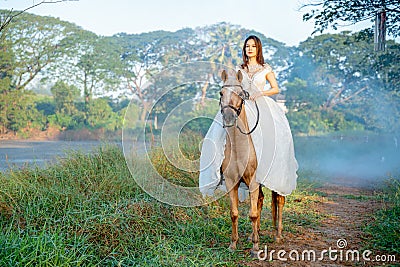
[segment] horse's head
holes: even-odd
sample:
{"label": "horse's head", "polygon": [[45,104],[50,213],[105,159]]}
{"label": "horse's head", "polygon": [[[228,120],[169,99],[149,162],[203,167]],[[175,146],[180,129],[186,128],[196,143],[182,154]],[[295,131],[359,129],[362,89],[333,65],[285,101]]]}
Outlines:
{"label": "horse's head", "polygon": [[223,116],[223,121],[224,127],[230,127],[235,125],[237,119],[241,113],[244,100],[248,98],[248,92],[244,91],[242,87],[241,82],[243,77],[241,71],[235,72],[228,72],[223,69],[221,76],[223,83],[222,89],[220,92],[220,104],[221,112]]}

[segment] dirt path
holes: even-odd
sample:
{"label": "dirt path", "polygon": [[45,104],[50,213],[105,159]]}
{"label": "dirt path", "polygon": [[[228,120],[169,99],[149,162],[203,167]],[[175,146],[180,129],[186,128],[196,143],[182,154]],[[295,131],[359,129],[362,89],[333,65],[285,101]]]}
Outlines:
{"label": "dirt path", "polygon": [[[370,190],[364,190],[350,187],[334,186],[327,186],[314,190],[318,193],[317,198],[307,204],[313,211],[322,216],[322,223],[317,226],[302,226],[296,227],[295,231],[285,232],[282,244],[268,243],[268,257],[264,260],[256,260],[246,264],[246,266],[388,266],[380,262],[376,262],[376,256],[386,254],[373,251],[370,255],[365,253],[365,257],[371,261],[364,261],[362,253],[367,249],[363,247],[364,238],[369,238],[362,232],[362,228],[373,220],[372,214],[381,206],[374,196],[374,192]],[[288,261],[279,260],[278,256],[278,250],[284,250],[280,257]],[[273,235],[272,231],[266,231],[262,234]],[[295,200],[300,202],[307,201],[306,198]],[[359,251],[359,260],[358,262],[356,254],[355,250]],[[400,266],[398,255],[395,259]],[[331,255],[329,255],[328,249],[332,250]],[[273,261],[269,261],[271,253]],[[315,251],[315,255],[309,251]],[[261,248],[266,251],[265,247]],[[328,250],[323,254],[324,250]]]}

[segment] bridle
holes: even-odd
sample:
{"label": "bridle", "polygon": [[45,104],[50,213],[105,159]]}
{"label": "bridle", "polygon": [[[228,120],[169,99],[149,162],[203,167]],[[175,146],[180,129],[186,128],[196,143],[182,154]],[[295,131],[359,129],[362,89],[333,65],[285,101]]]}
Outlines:
{"label": "bridle", "polygon": [[[228,108],[232,109],[236,112],[235,121],[236,128],[243,134],[248,135],[254,132],[254,131],[258,125],[259,121],[259,109],[257,104],[255,100],[254,102],[257,110],[257,118],[256,123],[252,129],[248,132],[244,132],[238,125],[237,123],[237,119],[241,113],[243,105],[245,104],[245,100],[249,100],[249,92],[243,89],[242,85],[233,85],[227,84],[229,85],[223,85],[222,88],[229,87],[240,87],[241,91],[238,95],[241,99],[241,103],[239,107],[240,108],[237,108],[231,105],[226,105],[222,106],[221,101],[221,97],[219,103],[221,107],[221,114],[224,115],[224,110]],[[234,125],[227,126],[223,125],[224,129],[226,127],[231,127]]]}

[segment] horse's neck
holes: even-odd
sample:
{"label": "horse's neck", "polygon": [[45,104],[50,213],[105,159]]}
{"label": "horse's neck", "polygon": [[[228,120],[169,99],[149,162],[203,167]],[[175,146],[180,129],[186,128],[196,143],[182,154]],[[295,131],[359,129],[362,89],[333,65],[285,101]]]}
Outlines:
{"label": "horse's neck", "polygon": [[[251,156],[255,153],[254,149],[254,145],[252,139],[250,135],[244,134],[236,127],[227,127],[228,134],[227,138],[226,147],[231,153],[229,158],[234,161],[241,161],[246,160],[248,163],[249,159],[255,159]],[[247,122],[247,118],[243,109],[237,121],[237,125],[245,133],[249,132],[249,128]]]}
{"label": "horse's neck", "polygon": [[[245,108],[244,106],[238,118],[237,123],[241,130],[246,133],[250,131],[249,130],[247,118],[245,110]],[[244,134],[236,127],[234,127],[235,140],[236,142],[240,142],[244,141],[248,142],[249,138],[251,141],[251,139],[250,135]]]}

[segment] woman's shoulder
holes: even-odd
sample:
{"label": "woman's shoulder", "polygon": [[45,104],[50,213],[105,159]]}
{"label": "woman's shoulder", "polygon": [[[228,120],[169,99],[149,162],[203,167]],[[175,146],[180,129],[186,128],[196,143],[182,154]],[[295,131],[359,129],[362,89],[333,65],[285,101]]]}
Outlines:
{"label": "woman's shoulder", "polygon": [[270,64],[268,63],[264,63],[263,66],[265,72],[266,70],[266,74],[270,72],[273,72],[273,70]]}
{"label": "woman's shoulder", "polygon": [[[264,63],[262,66],[262,70],[265,71],[266,74],[270,73],[268,72],[273,72],[273,70],[270,64],[268,63]],[[246,69],[241,66],[243,65],[236,65],[235,67],[235,71],[241,70],[242,71],[246,71]]]}

